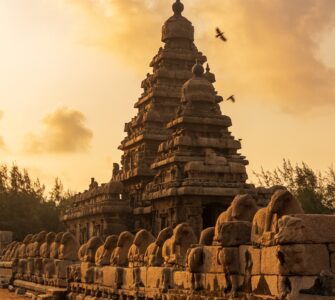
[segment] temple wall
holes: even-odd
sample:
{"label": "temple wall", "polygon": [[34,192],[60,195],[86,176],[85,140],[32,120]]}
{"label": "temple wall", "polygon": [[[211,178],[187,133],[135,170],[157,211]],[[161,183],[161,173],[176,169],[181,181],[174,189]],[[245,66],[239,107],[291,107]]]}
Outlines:
{"label": "temple wall", "polygon": [[[55,233],[43,233],[25,239],[25,243],[12,243],[2,255],[0,263],[0,277],[3,282],[12,283],[17,287],[40,294],[46,292],[53,295],[57,292],[74,300],[94,300],[146,298],[153,299],[293,299],[301,300],[335,299],[335,215],[312,215],[304,214],[299,204],[287,190],[279,190],[274,193],[267,207],[258,208],[254,199],[247,195],[239,195],[235,197],[230,207],[220,214],[214,227],[203,230],[198,238],[189,223],[181,223],[172,228],[164,228],[156,237],[146,229],[140,230],[134,235],[127,231],[109,237],[103,242],[99,237],[94,237],[80,247],[71,233],[61,233],[58,244]],[[58,254],[55,258],[50,255],[58,248]]]}

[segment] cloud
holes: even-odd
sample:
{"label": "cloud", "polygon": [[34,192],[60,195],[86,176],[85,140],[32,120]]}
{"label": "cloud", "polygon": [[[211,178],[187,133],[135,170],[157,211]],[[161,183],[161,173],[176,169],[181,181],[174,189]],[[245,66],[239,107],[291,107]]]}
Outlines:
{"label": "cloud", "polygon": [[[184,15],[194,22],[196,30],[196,43],[199,49],[207,55],[215,73],[225,77],[218,82],[219,89],[238,94],[240,101],[257,101],[275,104],[292,113],[304,113],[313,111],[317,108],[334,107],[335,99],[335,70],[329,67],[320,56],[320,45],[332,37],[328,35],[335,26],[335,0],[271,0],[236,0],[232,1],[212,0],[203,1],[197,0],[184,0],[185,8]],[[65,0],[77,6],[83,17],[80,25],[81,31],[80,36],[83,43],[108,50],[130,64],[141,70],[146,67],[160,45],[160,32],[163,21],[171,14],[171,1],[109,0]],[[213,38],[215,26],[220,26],[230,40],[225,44]]]}
{"label": "cloud", "polygon": [[[5,150],[6,146],[4,140],[2,136],[0,136],[0,150]],[[1,121],[3,117],[3,113],[1,110],[0,112],[0,121]]]}
{"label": "cloud", "polygon": [[85,116],[79,111],[67,108],[68,107],[62,107],[51,113],[45,116],[42,121],[44,129],[42,133],[38,135],[31,133],[26,136],[24,142],[24,148],[27,153],[37,154],[38,153],[70,153],[86,151],[90,148],[90,143],[92,139],[93,135],[92,131],[85,126]]}

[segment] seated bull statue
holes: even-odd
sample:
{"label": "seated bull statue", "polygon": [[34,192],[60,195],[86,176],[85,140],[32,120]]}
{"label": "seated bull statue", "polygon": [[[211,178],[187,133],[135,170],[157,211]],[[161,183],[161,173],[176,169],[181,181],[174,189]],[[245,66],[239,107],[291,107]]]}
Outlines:
{"label": "seated bull statue", "polygon": [[126,231],[120,234],[118,239],[117,246],[113,251],[111,257],[111,265],[114,266],[120,266],[118,267],[127,266],[128,264],[128,255],[129,249],[133,243],[134,237],[130,232]]}
{"label": "seated bull statue", "polygon": [[33,281],[36,282],[41,283],[42,279],[43,271],[43,265],[40,251],[42,246],[45,242],[48,233],[45,231],[41,231],[37,236],[32,248],[34,261],[34,272]]}
{"label": "seated bull statue", "polygon": [[208,227],[201,232],[199,241],[199,245],[204,246],[208,246],[212,245],[214,237],[215,231],[215,227]]}
{"label": "seated bull statue", "polygon": [[95,261],[96,253],[99,247],[103,245],[103,241],[99,237],[93,236],[95,237],[90,238],[86,244],[84,258],[83,256],[83,261],[88,263],[95,264]]}
{"label": "seated bull statue", "polygon": [[46,238],[47,232],[45,231],[41,231],[41,232],[37,234],[32,245],[31,246],[31,255],[29,259],[28,260],[28,272],[30,276],[30,280],[34,282],[38,282],[38,280],[42,274],[42,264],[40,256],[40,249]]}
{"label": "seated bull statue", "polygon": [[191,227],[187,223],[183,223],[178,225],[174,228],[172,237],[166,240],[163,246],[162,251],[162,255],[166,266],[177,266],[186,267],[186,255],[188,250],[192,245],[197,243],[196,237]]}
{"label": "seated bull statue", "polygon": [[65,280],[67,277],[67,267],[72,264],[78,261],[78,256],[79,244],[76,239],[71,233],[67,232],[63,234],[60,244],[58,260],[55,260],[55,265],[56,271],[54,277],[56,280]]}
{"label": "seated bull statue", "polygon": [[17,271],[16,278],[21,279],[23,279],[23,275],[26,273],[27,263],[27,248],[33,236],[32,234],[28,234],[24,239],[18,250],[18,258],[19,258]]}
{"label": "seated bull statue", "polygon": [[88,243],[85,243],[81,245],[78,251],[78,257],[81,262],[84,262],[86,254],[87,244]]}
{"label": "seated bull statue", "polygon": [[54,242],[56,234],[53,232],[51,232],[46,235],[46,237],[45,242],[41,245],[40,250],[40,257],[43,258],[50,258],[50,254],[51,244]]}
{"label": "seated bull statue", "polygon": [[133,242],[128,252],[128,258],[129,266],[132,267],[137,267],[143,265],[145,252],[150,244],[154,242],[155,241],[155,237],[148,231],[144,229],[141,229],[135,236]]}
{"label": "seated bull statue", "polygon": [[214,237],[214,241],[218,241],[220,238],[220,232],[222,228],[223,223],[234,221],[245,221],[252,222],[253,218],[256,213],[258,209],[256,202],[250,195],[245,194],[243,195],[237,195],[233,200],[229,208],[225,211],[220,214],[217,220],[215,227]]}
{"label": "seated bull statue", "polygon": [[160,231],[157,238],[155,242],[151,243],[148,247],[144,256],[144,264],[147,266],[161,266],[164,262],[164,260],[162,254],[162,249],[163,245],[167,239],[171,238],[173,234],[173,230],[171,227],[167,227]]}
{"label": "seated bull statue", "polygon": [[96,252],[95,258],[95,262],[97,266],[105,266],[110,264],[110,261],[113,250],[115,249],[117,245],[118,237],[117,235],[111,235],[107,237],[104,244],[99,247]]}
{"label": "seated bull statue", "polygon": [[61,240],[63,236],[64,232],[61,232],[57,233],[53,241],[50,246],[50,258],[53,259],[58,259],[59,255],[59,251]]}
{"label": "seated bull statue", "polygon": [[197,245],[193,245],[188,251],[186,257],[187,255],[187,270],[192,273],[192,289],[198,290],[204,287],[201,284],[201,274],[203,271],[204,255],[203,246],[211,246],[213,242],[215,227],[210,227],[205,229],[201,232],[199,242]]}
{"label": "seated bull statue", "polygon": [[54,272],[54,259],[50,257],[51,251],[51,247],[55,239],[56,235],[54,232],[51,232],[47,234],[45,242],[42,245],[40,249],[40,255],[42,259],[43,269],[43,277],[45,281],[53,276]]}
{"label": "seated bull statue", "polygon": [[103,241],[99,238],[101,237],[94,236],[88,240],[86,244],[82,245],[79,249],[78,253],[78,257],[80,258],[81,263],[80,267],[80,271],[81,281],[85,283],[90,283],[88,284],[94,283],[96,279],[96,275],[98,270],[99,269],[95,267],[96,262],[97,252],[100,247],[103,246]]}
{"label": "seated bull statue", "polygon": [[77,261],[77,255],[79,247],[79,244],[76,239],[71,233],[67,232],[63,234],[60,245],[59,252],[59,259],[62,260],[73,261],[73,262]]}
{"label": "seated bull statue", "polygon": [[271,240],[278,231],[278,221],[281,217],[285,215],[298,214],[303,214],[304,212],[299,201],[293,197],[293,196],[289,191],[285,189],[281,189],[276,191],[271,198],[270,202],[267,207],[260,209],[255,215],[253,220],[251,238],[252,242],[256,244],[260,244],[267,241]]}
{"label": "seated bull statue", "polygon": [[33,275],[34,266],[34,262],[33,258],[35,253],[34,252],[34,245],[37,238],[37,234],[34,234],[27,246],[26,247],[26,253],[27,261],[26,270],[24,275],[24,279],[26,280],[30,280]]}

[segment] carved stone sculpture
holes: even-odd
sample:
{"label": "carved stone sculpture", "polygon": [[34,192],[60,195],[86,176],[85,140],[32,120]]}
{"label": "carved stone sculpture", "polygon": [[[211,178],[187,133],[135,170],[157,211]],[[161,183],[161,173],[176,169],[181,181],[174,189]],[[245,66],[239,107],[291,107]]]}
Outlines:
{"label": "carved stone sculpture", "polygon": [[54,259],[58,259],[59,255],[59,251],[61,240],[63,236],[64,232],[59,232],[61,233],[57,233],[54,240],[51,244],[50,249],[50,258]]}
{"label": "carved stone sculpture", "polygon": [[116,266],[127,266],[128,264],[128,252],[133,242],[134,238],[133,234],[127,231],[121,233],[118,239],[117,246],[113,251],[111,257],[111,265]]}
{"label": "carved stone sculpture", "polygon": [[191,227],[187,223],[183,223],[176,226],[173,232],[173,236],[164,242],[162,251],[162,255],[167,266],[172,266],[172,265],[184,267],[186,266],[186,256],[188,249],[193,244],[197,243],[196,237]]}
{"label": "carved stone sculpture", "polygon": [[303,214],[304,212],[298,200],[294,198],[292,194],[285,189],[277,190],[273,195],[270,202],[267,207],[260,209],[255,215],[253,222],[251,238],[253,243],[258,244],[262,244],[262,238],[264,243],[268,240],[271,240],[278,231],[278,220],[285,215],[299,214]]}
{"label": "carved stone sculpture", "polygon": [[27,254],[26,251],[27,247],[29,244],[33,236],[32,234],[28,234],[24,239],[22,244],[20,245],[18,254],[20,259],[24,259],[27,258]]}
{"label": "carved stone sculpture", "polygon": [[38,282],[40,281],[43,273],[43,266],[42,259],[40,256],[40,250],[42,245],[45,241],[46,240],[47,232],[45,231],[41,231],[43,232],[38,233],[35,241],[32,247],[33,260],[34,266],[34,273],[33,271],[34,276],[33,281]]}
{"label": "carved stone sculpture", "polygon": [[214,237],[215,231],[215,227],[208,227],[201,232],[199,241],[199,245],[206,246],[212,245]]}
{"label": "carved stone sculpture", "polygon": [[129,266],[132,267],[136,266],[140,266],[143,265],[145,252],[150,244],[155,241],[155,237],[148,231],[144,229],[141,229],[135,236],[133,243],[130,248],[128,254],[128,258]]}
{"label": "carved stone sculpture", "polygon": [[56,280],[66,279],[67,275],[67,269],[69,265],[74,264],[72,263],[78,261],[78,256],[79,244],[75,238],[71,233],[67,232],[62,235],[62,237],[59,249],[59,259],[55,261],[55,274],[54,276]]}
{"label": "carved stone sculpture", "polygon": [[144,261],[145,265],[150,266],[161,266],[164,262],[164,260],[162,256],[162,249],[163,245],[167,239],[169,239],[173,234],[173,230],[171,227],[167,227],[160,231],[156,240],[156,241],[150,244],[147,249],[144,257]]}
{"label": "carved stone sculpture", "polygon": [[84,262],[85,260],[87,245],[85,242],[83,245],[81,245],[78,251],[78,257],[81,262]]}
{"label": "carved stone sculpture", "polygon": [[56,234],[52,232],[51,232],[47,234],[45,243],[43,243],[40,249],[40,255],[42,259],[43,269],[42,273],[44,278],[47,279],[52,277],[54,273],[54,259],[50,257],[51,246],[55,240]]}
{"label": "carved stone sculpture", "polygon": [[93,237],[86,243],[86,247],[85,252],[84,261],[90,263],[95,264],[95,256],[98,249],[103,244],[102,240],[98,237]]}
{"label": "carved stone sculpture", "polygon": [[220,214],[216,222],[215,229],[214,240],[218,240],[220,228],[223,223],[231,221],[245,221],[252,222],[253,219],[258,209],[256,202],[250,195],[237,195],[233,200],[230,206],[227,210]]}
{"label": "carved stone sculpture", "polygon": [[97,266],[102,266],[109,265],[110,263],[111,255],[113,251],[116,247],[117,246],[118,236],[116,235],[112,235],[107,237],[104,244],[100,246],[96,252],[95,258],[95,262]]}
{"label": "carved stone sculpture", "polygon": [[19,260],[18,263],[17,278],[22,279],[24,274],[26,273],[27,263],[27,247],[33,237],[33,235],[32,234],[28,234],[23,241],[19,248],[18,255]]}
{"label": "carved stone sculpture", "polygon": [[77,261],[77,257],[79,246],[78,242],[72,234],[68,232],[67,232],[63,234],[59,250],[59,259],[62,260]]}
{"label": "carved stone sculpture", "polygon": [[47,233],[45,241],[40,248],[40,257],[45,258],[50,258],[50,252],[51,244],[54,242],[56,234],[53,232]]}

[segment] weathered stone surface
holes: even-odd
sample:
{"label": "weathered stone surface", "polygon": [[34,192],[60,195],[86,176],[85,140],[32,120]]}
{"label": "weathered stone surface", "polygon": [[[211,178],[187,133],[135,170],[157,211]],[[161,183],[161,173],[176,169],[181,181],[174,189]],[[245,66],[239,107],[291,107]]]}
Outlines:
{"label": "weathered stone surface", "polygon": [[330,271],[330,263],[327,245],[301,244],[297,244],[295,245],[282,245],[262,248],[261,257],[261,273],[265,275],[302,275],[307,276],[316,275],[323,271]]}
{"label": "weathered stone surface", "polygon": [[59,259],[62,260],[73,261],[77,261],[78,259],[78,255],[79,245],[77,241],[74,236],[71,233],[67,232],[63,234],[60,244],[59,253]]}
{"label": "weathered stone surface", "polygon": [[281,244],[306,243],[313,243],[317,244],[328,243],[335,243],[335,235],[333,234],[335,231],[335,220],[334,216],[330,215],[311,215],[306,214],[300,215],[285,216],[278,221],[278,234],[274,238],[275,243]]}
{"label": "weathered stone surface", "polygon": [[331,271],[335,274],[335,253],[331,253],[330,256],[331,267]]}
{"label": "weathered stone surface", "polygon": [[323,297],[315,295],[313,295],[301,294],[300,291],[304,289],[308,289],[312,287],[317,277],[315,276],[292,276],[288,277],[283,277],[281,278],[281,282],[283,282],[288,281],[291,288],[291,290],[288,294],[287,297],[288,299],[315,300],[328,300],[327,297]]}
{"label": "weathered stone surface", "polygon": [[330,252],[335,252],[335,243],[331,243],[333,244],[328,244],[328,248]]}
{"label": "weathered stone surface", "polygon": [[103,274],[103,283],[101,283],[105,286],[115,288],[115,289],[120,288],[123,283],[123,268],[109,266],[105,266],[102,270]]}
{"label": "weathered stone surface", "polygon": [[215,243],[226,247],[233,246],[237,246],[241,245],[250,244],[251,224],[250,222],[242,221],[232,221],[230,222],[225,222],[220,225],[220,230],[219,230],[217,239]]}
{"label": "weathered stone surface", "polygon": [[227,283],[227,279],[225,274],[216,273],[218,274],[212,273],[207,273],[205,274],[206,282],[206,289],[211,292],[217,292],[225,290],[228,284]]}
{"label": "weathered stone surface", "polygon": [[280,295],[279,284],[279,276],[273,275],[272,276],[266,275],[255,275],[257,276],[252,276],[251,282],[252,288],[252,292],[256,295],[260,295],[267,296],[271,295],[274,296],[278,296]]}
{"label": "weathered stone surface", "polygon": [[253,246],[243,245],[239,247],[239,256],[240,268],[239,273],[244,275],[245,274],[256,275],[261,274],[261,249],[255,248]]}
{"label": "weathered stone surface", "polygon": [[132,267],[138,267],[143,265],[144,263],[144,259],[145,253],[149,245],[155,241],[155,237],[148,231],[144,229],[142,229],[135,235],[133,243],[130,248],[128,252],[128,258],[129,266]]}
{"label": "weathered stone surface", "polygon": [[[221,272],[228,274],[239,274],[239,268],[240,270],[239,261],[239,248],[237,247],[224,247],[226,248],[221,248],[217,257],[218,260],[222,267],[222,271]],[[215,260],[215,257],[211,258]]]}
{"label": "weathered stone surface", "polygon": [[220,214],[216,222],[215,228],[214,239],[215,241],[219,241],[222,229],[221,228],[226,222],[235,221],[243,221],[252,222],[254,216],[258,209],[255,200],[249,195],[237,195],[232,202],[230,206],[227,210]]}
{"label": "weathered stone surface", "polygon": [[173,281],[174,275],[173,268],[169,268],[165,267],[161,268],[157,267],[150,267],[150,270],[148,267],[146,274],[147,274],[146,287],[150,288],[154,288],[167,289],[173,287]]}
{"label": "weathered stone surface", "polygon": [[134,237],[130,232],[126,231],[121,233],[118,239],[117,246],[113,251],[111,257],[111,265],[116,266],[127,266],[128,264],[128,255],[129,249],[133,243]]}
{"label": "weathered stone surface", "polygon": [[98,248],[95,254],[95,262],[97,266],[102,266],[109,265],[110,263],[112,253],[116,247],[117,246],[118,236],[116,235],[111,235],[106,238],[105,243]]}
{"label": "weathered stone surface", "polygon": [[186,262],[187,257],[186,255],[188,250],[192,244],[196,244],[196,238],[194,233],[191,227],[187,223],[183,223],[176,226],[173,232],[173,236],[165,241],[162,250],[162,255],[167,266],[175,265],[180,266],[186,267]]}
{"label": "weathered stone surface", "polygon": [[173,284],[175,288],[179,289],[183,289],[188,290],[192,288],[192,274],[188,272],[184,271],[176,271],[174,272],[173,273]]}
{"label": "weathered stone surface", "polygon": [[159,266],[163,265],[164,261],[162,254],[162,248],[166,240],[172,237],[173,233],[173,229],[171,227],[167,227],[160,232],[155,242],[151,243],[147,248],[146,252],[144,256],[144,264],[147,266]]}
{"label": "weathered stone surface", "polygon": [[255,244],[270,245],[274,243],[273,238],[278,233],[279,229],[279,225],[278,220],[284,216],[291,214],[302,214],[304,213],[300,203],[297,199],[295,199],[291,193],[285,189],[279,189],[273,194],[269,203],[267,207],[261,209],[254,215],[251,237],[252,242]]}

